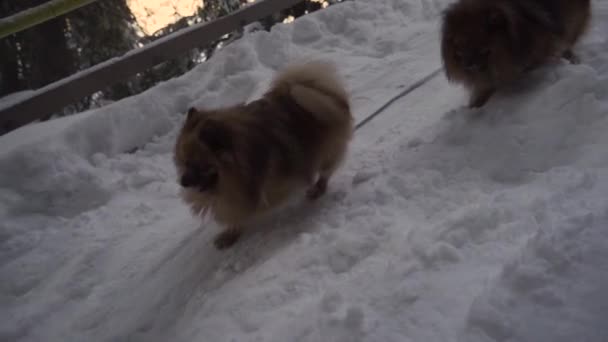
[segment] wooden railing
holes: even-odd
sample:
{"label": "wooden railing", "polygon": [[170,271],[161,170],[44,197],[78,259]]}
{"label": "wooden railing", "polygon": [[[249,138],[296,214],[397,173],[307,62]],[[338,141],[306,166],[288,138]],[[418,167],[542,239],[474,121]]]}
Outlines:
{"label": "wooden railing", "polygon": [[3,18],[0,19],[0,39],[7,36],[32,27],[70,12],[99,0],[51,0],[51,1],[23,11],[9,17]]}
{"label": "wooden railing", "polygon": [[179,31],[157,40],[141,48],[133,50],[121,57],[112,59],[36,90],[28,96],[12,103],[8,106],[0,109],[0,135],[1,135],[62,109],[66,106],[80,99],[172,58],[177,57],[197,46],[206,44],[245,25],[292,6],[305,0],[259,0],[253,4],[210,22],[197,24]]}

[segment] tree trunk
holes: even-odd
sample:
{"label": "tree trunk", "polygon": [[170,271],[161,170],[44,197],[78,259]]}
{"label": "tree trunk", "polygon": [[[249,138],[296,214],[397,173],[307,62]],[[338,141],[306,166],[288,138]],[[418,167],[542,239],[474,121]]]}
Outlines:
{"label": "tree trunk", "polygon": [[12,37],[7,37],[7,38],[0,40],[0,56],[2,56],[2,60],[0,64],[0,97],[17,91],[23,90],[24,86],[21,81],[19,75],[19,67],[18,58],[15,41]]}
{"label": "tree trunk", "polygon": [[74,57],[72,53],[67,47],[65,35],[65,20],[60,18],[39,25],[25,32],[29,47],[31,66],[29,83],[32,88],[39,88],[69,75],[74,71]]}

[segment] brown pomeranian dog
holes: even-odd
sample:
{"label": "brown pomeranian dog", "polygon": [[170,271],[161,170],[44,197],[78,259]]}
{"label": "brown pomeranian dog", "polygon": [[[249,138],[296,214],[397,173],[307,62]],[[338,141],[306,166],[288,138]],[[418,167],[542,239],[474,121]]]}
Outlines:
{"label": "brown pomeranian dog", "polygon": [[268,91],[256,101],[227,108],[211,110],[190,109],[183,127],[177,139],[174,158],[184,199],[196,215],[208,213],[226,229],[215,238],[214,245],[219,249],[228,248],[236,242],[246,224],[263,213],[283,203],[297,190],[307,188],[307,197],[313,201],[324,194],[329,180],[344,158],[353,130],[353,121],[346,91],[338,79],[333,65],[320,62],[310,62],[290,66],[278,74]]}
{"label": "brown pomeranian dog", "polygon": [[450,81],[464,84],[471,92],[469,107],[479,107],[485,104],[497,88],[515,80],[525,72],[535,68],[555,58],[563,57],[573,63],[578,63],[578,59],[571,50],[573,46],[585,31],[588,25],[591,10],[590,0],[460,0],[447,8],[443,19],[441,50],[446,75]]}

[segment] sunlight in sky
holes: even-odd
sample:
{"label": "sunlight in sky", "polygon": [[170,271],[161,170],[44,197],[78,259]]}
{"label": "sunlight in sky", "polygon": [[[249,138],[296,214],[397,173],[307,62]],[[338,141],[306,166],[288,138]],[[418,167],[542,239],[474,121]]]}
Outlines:
{"label": "sunlight in sky", "polygon": [[203,6],[203,0],[127,0],[127,3],[144,33],[149,35],[175,22],[183,17],[194,15],[199,7]]}
{"label": "sunlight in sky", "polygon": [[[204,0],[127,0],[127,3],[141,28],[145,34],[150,35],[163,28],[179,20],[180,18],[194,15],[200,7],[204,6]],[[323,7],[327,7],[328,3],[324,0],[311,0],[314,2],[318,2],[322,3]],[[293,21],[293,17],[285,19],[287,23]],[[257,0],[246,0],[250,3]]]}

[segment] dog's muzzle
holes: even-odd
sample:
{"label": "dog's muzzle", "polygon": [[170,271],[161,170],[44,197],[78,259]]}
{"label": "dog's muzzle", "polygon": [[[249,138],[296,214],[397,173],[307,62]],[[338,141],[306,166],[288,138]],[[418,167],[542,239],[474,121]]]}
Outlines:
{"label": "dog's muzzle", "polygon": [[210,169],[203,172],[187,171],[181,176],[180,181],[180,185],[185,188],[196,188],[197,190],[202,192],[207,191],[216,185],[218,182],[219,177],[217,171],[212,169]]}

